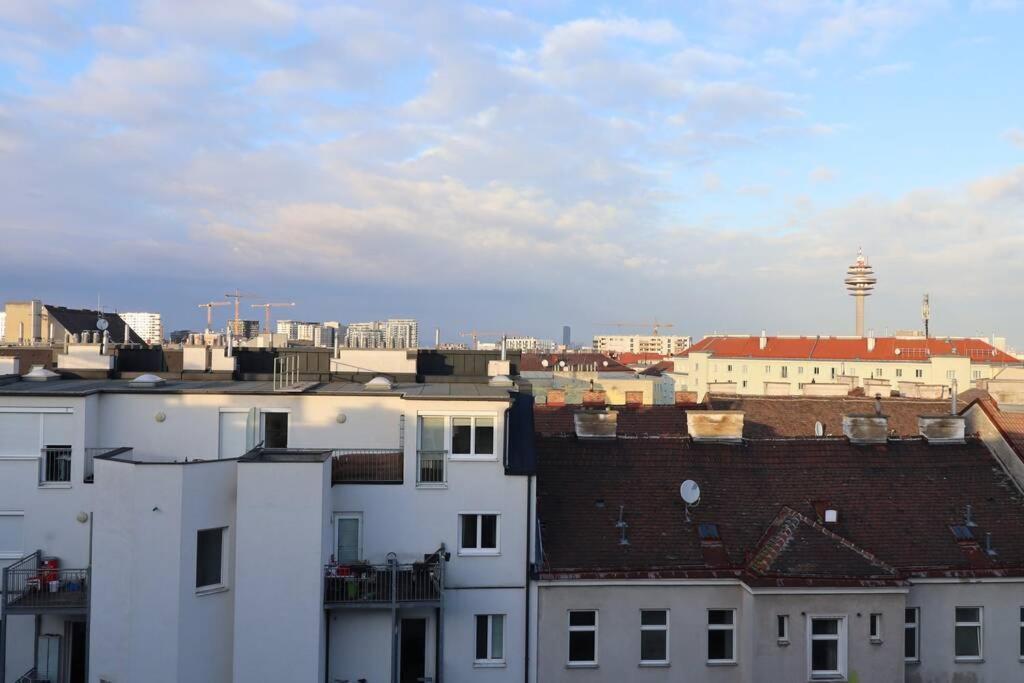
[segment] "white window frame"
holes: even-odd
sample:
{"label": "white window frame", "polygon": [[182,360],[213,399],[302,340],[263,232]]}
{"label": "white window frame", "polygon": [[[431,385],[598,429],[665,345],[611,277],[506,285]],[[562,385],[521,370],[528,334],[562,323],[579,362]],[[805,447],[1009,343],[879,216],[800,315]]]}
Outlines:
{"label": "white window frame", "polygon": [[[470,414],[451,414],[446,416],[446,437],[445,442],[448,447],[448,459],[454,461],[493,461],[497,460],[499,444],[498,420],[496,414],[486,413],[474,413]],[[456,418],[470,419],[470,453],[460,454],[454,453],[453,441],[454,435],[454,422]],[[486,453],[480,454],[476,453],[476,421],[481,418],[492,420],[492,453]]]}
{"label": "white window frame", "polygon": [[333,522],[332,526],[334,535],[333,544],[335,560],[340,563],[339,544],[338,532],[339,528],[338,521],[344,519],[354,519],[358,522],[357,543],[357,556],[356,561],[362,561],[364,558],[364,531],[363,514],[360,512],[335,512],[333,516]]}
{"label": "white window frame", "polygon": [[20,517],[22,520],[22,549],[6,549],[0,548],[0,560],[20,560],[24,555],[25,534],[24,523],[25,514],[24,510],[0,510],[0,516],[7,517]]}
{"label": "white window frame", "polygon": [[[847,657],[848,653],[847,644],[847,615],[825,614],[807,615],[806,629],[807,637],[807,673],[809,680],[845,680],[847,675]],[[834,671],[821,671],[815,672],[813,668],[813,653],[812,648],[814,640],[837,640],[837,663],[838,669]],[[814,620],[836,620],[838,623],[836,635],[813,635],[813,624]]]}
{"label": "white window frame", "polygon": [[[737,610],[734,608],[708,608],[706,611],[706,639],[705,648],[706,664],[711,665],[729,665],[738,663],[737,636]],[[711,659],[708,652],[710,631],[730,631],[732,642],[732,659]],[[730,624],[710,624],[710,612],[732,612],[732,619]]]}
{"label": "white window frame", "polygon": [[900,368],[896,368],[895,371],[895,377],[900,378],[902,377],[902,369]]}
{"label": "white window frame", "polygon": [[[788,614],[778,614],[776,617],[776,630],[777,644],[782,645],[789,645],[790,641],[789,637],[790,633],[790,619]],[[782,625],[782,634],[779,633],[779,626]]]}
{"label": "white window frame", "polygon": [[196,595],[202,595],[220,592],[227,590],[229,586],[229,576],[228,572],[229,568],[228,557],[230,549],[230,528],[227,526],[211,527],[197,528],[195,533],[196,543],[195,564],[196,562],[196,575],[194,583],[198,581],[198,557],[199,549],[198,536],[200,532],[219,530],[221,531],[221,561],[220,582],[213,584],[208,584],[201,586],[196,585],[195,590]]}
{"label": "white window frame", "polygon": [[883,640],[882,635],[883,617],[882,613],[869,613],[869,639],[872,644],[880,644]]}
{"label": "white window frame", "polygon": [[[640,666],[666,666],[670,664],[671,657],[670,652],[670,623],[671,619],[670,610],[666,608],[645,608],[640,610],[641,618],[640,622],[641,640],[641,651]],[[642,656],[642,635],[644,631],[656,631],[664,633],[665,645],[665,658],[658,660],[645,660]],[[665,625],[643,625],[643,614],[646,612],[660,612],[665,614]]]}
{"label": "white window frame", "polygon": [[[979,662],[984,661],[984,608],[981,606],[966,606],[960,605],[954,607],[954,660],[957,662]],[[978,633],[978,655],[956,655],[956,629],[961,627],[973,627],[977,629]],[[978,621],[962,622],[956,620],[956,610],[961,609],[978,609]]]}
{"label": "white window frame", "polygon": [[[567,638],[566,642],[567,646],[567,667],[572,668],[593,668],[598,666],[599,662],[599,610],[590,608],[567,609]],[[574,661],[570,659],[571,655],[571,634],[575,632],[593,632],[594,636],[594,643],[593,660],[588,660]],[[575,612],[592,612],[594,615],[594,625],[574,626],[571,623],[571,614]]]}
{"label": "white window frame", "polygon": [[[476,633],[474,630],[474,667],[483,668],[490,668],[505,667],[507,664],[506,652],[507,644],[507,615],[504,613],[490,613],[486,614],[474,614],[474,629],[478,628],[478,623],[477,619],[480,617],[486,617],[487,629],[487,643],[488,657],[484,659],[477,659],[475,650],[476,646]],[[501,645],[502,657],[498,658],[491,657],[493,644],[493,619],[500,618],[503,624],[502,633],[502,641]]]}
{"label": "white window frame", "polygon": [[[501,513],[494,511],[459,511],[458,516],[458,556],[497,556],[501,554]],[[477,546],[473,548],[463,548],[463,516],[477,516]],[[495,531],[495,548],[480,548],[479,545],[482,541],[482,516],[496,516]]]}
{"label": "white window frame", "polygon": [[920,607],[906,607],[905,611],[913,611],[914,615],[914,623],[906,622],[906,617],[904,617],[904,627],[905,631],[909,630],[913,630],[914,634],[914,640],[915,648],[914,657],[907,657],[904,643],[904,661],[908,663],[920,663]]}

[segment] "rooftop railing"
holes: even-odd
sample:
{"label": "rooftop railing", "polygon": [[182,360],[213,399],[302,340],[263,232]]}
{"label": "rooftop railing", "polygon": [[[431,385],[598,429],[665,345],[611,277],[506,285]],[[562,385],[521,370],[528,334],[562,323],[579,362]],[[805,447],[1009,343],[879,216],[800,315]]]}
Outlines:
{"label": "rooftop railing", "polygon": [[325,605],[340,607],[371,607],[408,606],[414,604],[439,603],[444,586],[444,569],[446,553],[443,545],[438,551],[423,561],[403,565],[393,559],[385,564],[369,564],[363,563],[341,564],[333,563],[325,566]]}
{"label": "rooftop railing", "polygon": [[332,484],[402,484],[404,480],[404,454],[400,448],[380,449],[333,449],[332,454]]}
{"label": "rooftop railing", "polygon": [[87,610],[90,575],[90,568],[61,568],[45,564],[41,551],[38,550],[2,570],[2,576],[4,609],[5,613],[23,613],[34,614],[48,612],[74,612]]}

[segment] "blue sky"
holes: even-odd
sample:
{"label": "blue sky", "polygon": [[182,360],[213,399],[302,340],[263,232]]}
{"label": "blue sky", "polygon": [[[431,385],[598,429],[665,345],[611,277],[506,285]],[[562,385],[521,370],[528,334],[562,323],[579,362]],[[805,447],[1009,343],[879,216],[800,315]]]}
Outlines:
{"label": "blue sky", "polygon": [[804,1],[604,4],[530,1],[518,3],[337,3],[260,0],[106,2],[8,0],[0,5],[0,225],[6,253],[0,296],[87,306],[99,297],[110,308],[160,310],[171,328],[202,326],[199,304],[237,287],[272,301],[296,300],[295,318],[352,320],[412,315],[450,339],[471,326],[555,338],[565,322],[583,339],[605,321],[667,320],[694,336],[714,331],[841,334],[851,332],[853,304],[841,288],[844,269],[862,245],[880,278],[867,315],[876,332],[917,326],[920,295],[932,293],[933,327],[946,334],[1003,334],[1024,347],[1024,323],[1009,303],[1021,296],[1024,246],[1024,5],[1013,0],[830,2]]}

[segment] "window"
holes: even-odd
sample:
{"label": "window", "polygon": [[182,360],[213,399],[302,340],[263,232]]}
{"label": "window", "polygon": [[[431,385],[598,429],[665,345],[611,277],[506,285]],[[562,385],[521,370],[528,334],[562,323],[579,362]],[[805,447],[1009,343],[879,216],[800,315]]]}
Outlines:
{"label": "window", "polygon": [[770,374],[771,370],[771,366],[770,365],[766,365],[764,368],[764,373],[766,374]]}
{"label": "window", "polygon": [[817,375],[820,374],[820,368],[818,367],[814,367],[813,370],[813,374]]}
{"label": "window", "polygon": [[955,607],[955,659],[960,660],[981,660],[983,649],[982,607]]}
{"label": "window", "polygon": [[573,610],[568,612],[568,666],[597,666],[597,649],[598,615],[596,610]]}
{"label": "window", "polygon": [[262,411],[262,440],[265,448],[288,448],[288,412],[270,412]]}
{"label": "window", "polygon": [[781,377],[783,378],[787,378],[788,376],[788,366],[782,366],[781,369]]}
{"label": "window", "polygon": [[905,608],[904,659],[908,662],[919,662],[919,608]]}
{"label": "window", "polygon": [[805,370],[804,366],[798,366],[797,369],[797,374],[804,374],[804,370]]}
{"label": "window", "polygon": [[731,373],[733,370],[733,366],[730,364],[728,364],[727,367],[727,372]]}
{"label": "window", "polygon": [[789,643],[789,615],[781,614],[783,615],[777,615],[777,640],[780,645],[785,645]]}
{"label": "window", "polygon": [[361,533],[362,529],[362,516],[358,513],[340,513],[335,515],[336,552],[335,557],[336,562],[340,564],[351,564],[362,559]]}
{"label": "window", "polygon": [[742,374],[747,374],[748,370],[748,366],[747,365],[743,365],[741,369]]}
{"label": "window", "polygon": [[641,610],[640,657],[640,663],[650,665],[667,664],[669,660],[668,639],[669,629],[668,610]]}
{"label": "window", "polygon": [[972,372],[972,376],[974,379],[978,379],[982,378],[982,374],[983,374],[981,370],[973,370]]}
{"label": "window", "polygon": [[417,484],[439,484],[443,485],[445,481],[445,462],[446,458],[445,441],[445,417],[420,417],[420,437],[419,448],[417,452]]}
{"label": "window", "polygon": [[875,376],[879,378],[883,377],[883,369],[881,368],[876,368],[875,372]]}
{"label": "window", "polygon": [[452,455],[494,455],[494,417],[452,417],[452,434],[451,451]]}
{"label": "window", "polygon": [[869,617],[869,640],[874,643],[879,643],[882,641],[881,630],[882,615],[879,613],[871,613]]}
{"label": "window", "polygon": [[21,559],[24,553],[24,511],[6,511],[0,510],[0,560],[14,560]]}
{"label": "window", "polygon": [[923,370],[921,369],[915,369],[915,378],[922,378],[923,376]]}
{"label": "window", "polygon": [[41,460],[40,483],[65,483],[71,481],[71,459],[72,447],[68,445],[46,445],[43,449]]}
{"label": "window", "polygon": [[707,663],[732,663],[736,662],[735,651],[735,609],[710,609],[708,613],[708,632]]}
{"label": "window", "polygon": [[896,370],[895,368],[895,375],[897,378],[901,378],[903,374],[901,368],[897,368]]}
{"label": "window", "polygon": [[946,373],[946,378],[949,379],[954,379],[955,377],[955,370],[947,370]]}
{"label": "window", "polygon": [[810,623],[809,634],[809,672],[811,678],[837,678],[845,676],[846,664],[845,617],[812,617],[808,618]]}
{"label": "window", "polygon": [[476,639],[474,664],[478,666],[501,666],[505,665],[504,648],[504,615],[476,615]]}
{"label": "window", "polygon": [[199,530],[197,534],[196,569],[196,589],[207,589],[221,586],[223,582],[224,567],[223,558],[223,543],[225,528]]}
{"label": "window", "polygon": [[465,555],[477,554],[496,555],[499,551],[499,541],[498,514],[490,513],[480,514],[470,513],[460,515],[461,536],[460,541],[460,554]]}
{"label": "window", "polygon": [[748,381],[746,380],[742,380],[742,386],[743,388],[747,388],[748,384]]}

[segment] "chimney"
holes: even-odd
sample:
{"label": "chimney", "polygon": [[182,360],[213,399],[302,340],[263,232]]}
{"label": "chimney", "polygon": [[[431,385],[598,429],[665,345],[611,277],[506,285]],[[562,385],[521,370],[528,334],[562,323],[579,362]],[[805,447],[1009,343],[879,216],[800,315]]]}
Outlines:
{"label": "chimney", "polygon": [[869,330],[867,338],[867,352],[873,352],[875,348],[876,343],[876,339],[873,330]]}
{"label": "chimney", "polygon": [[566,395],[564,389],[550,389],[547,393],[547,405],[561,407],[566,405]]}
{"label": "chimney", "polygon": [[958,390],[957,381],[955,377],[952,380],[951,392],[950,393],[951,403],[950,410],[952,415],[956,415],[958,411],[958,396],[957,394]]}
{"label": "chimney", "polygon": [[714,442],[737,443],[742,442],[744,417],[743,411],[737,411],[723,410],[719,411],[705,410],[686,411],[687,425],[688,432],[695,442]]}
{"label": "chimney", "polygon": [[957,415],[941,415],[939,416],[918,416],[919,433],[931,444],[965,444],[965,418]]}
{"label": "chimney", "polygon": [[674,391],[674,401],[675,405],[692,405],[697,403],[697,396],[696,392],[684,391]]}
{"label": "chimney", "polygon": [[582,403],[586,406],[604,406],[606,403],[606,392],[603,390],[589,390],[582,393]]}
{"label": "chimney", "polygon": [[765,350],[767,345],[767,337],[766,330],[762,330],[759,340],[759,350]]}
{"label": "chimney", "polygon": [[625,391],[625,404],[628,406],[643,406],[643,391]]}
{"label": "chimney", "polygon": [[853,414],[843,416],[843,433],[853,444],[883,444],[887,442],[888,436],[888,417],[880,414],[867,415],[861,414]]}
{"label": "chimney", "polygon": [[577,438],[594,439],[600,438],[609,439],[615,439],[617,432],[617,411],[610,411],[581,410],[574,413],[574,427]]}

